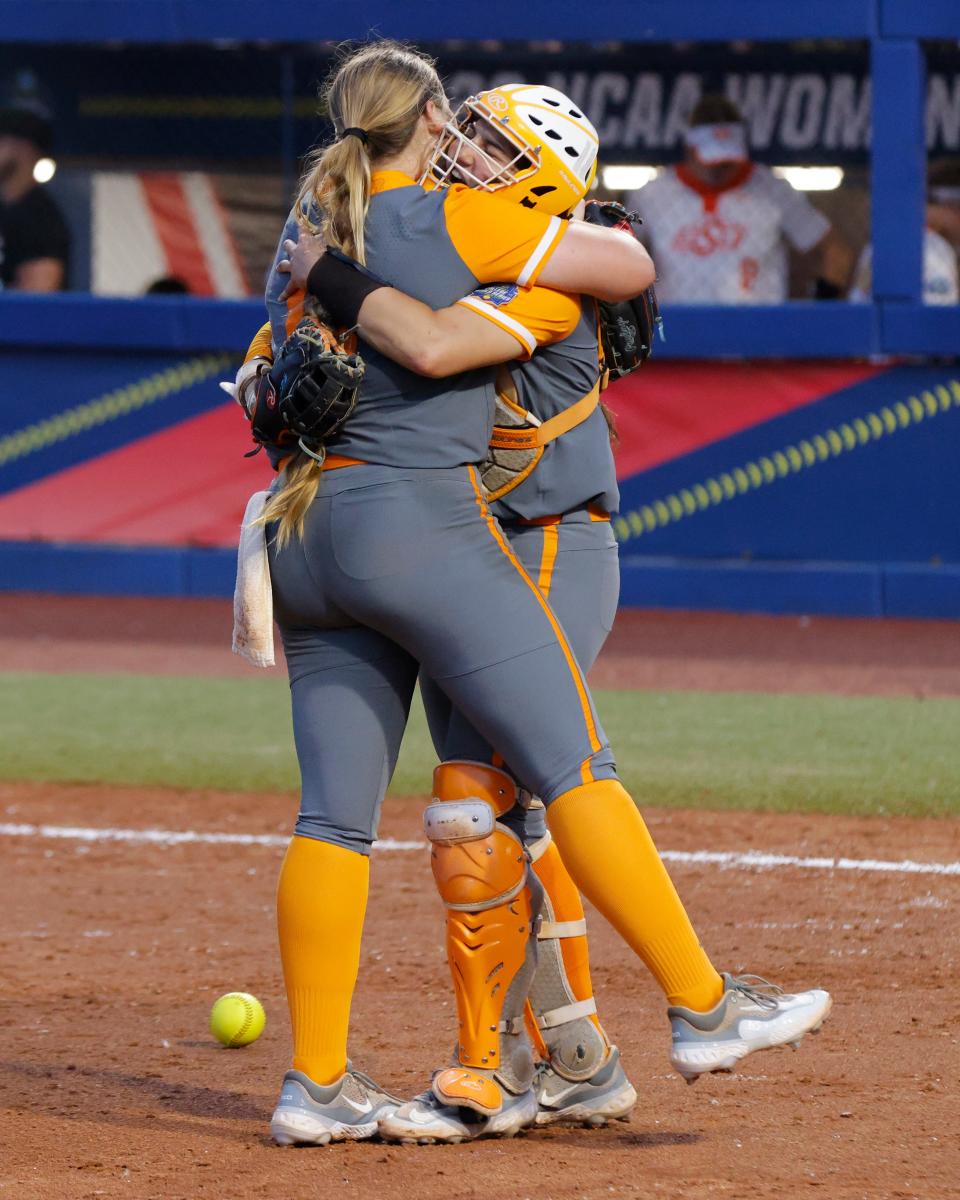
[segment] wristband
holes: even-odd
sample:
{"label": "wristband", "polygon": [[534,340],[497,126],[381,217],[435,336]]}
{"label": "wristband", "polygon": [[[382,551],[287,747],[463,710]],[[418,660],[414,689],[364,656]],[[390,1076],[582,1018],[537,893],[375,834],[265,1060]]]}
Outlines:
{"label": "wristband", "polygon": [[336,251],[328,249],[317,261],[311,269],[307,278],[306,289],[319,303],[334,325],[341,328],[352,328],[356,326],[360,309],[367,296],[378,289],[390,286]]}

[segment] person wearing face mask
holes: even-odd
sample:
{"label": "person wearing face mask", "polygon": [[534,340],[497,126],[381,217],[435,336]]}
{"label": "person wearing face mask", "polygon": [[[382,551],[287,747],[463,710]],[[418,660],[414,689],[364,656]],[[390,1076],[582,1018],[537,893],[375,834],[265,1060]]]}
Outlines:
{"label": "person wearing face mask", "polygon": [[53,142],[53,116],[49,106],[30,72],[23,72],[0,92],[0,289],[51,293],[65,287],[70,240],[68,228],[57,205],[34,176],[36,163],[50,154]]}
{"label": "person wearing face mask", "polygon": [[788,300],[789,266],[788,247],[816,258],[815,298],[836,299],[844,294],[853,260],[849,248],[824,215],[786,181],[775,177],[769,168],[750,161],[747,129],[737,105],[722,95],[704,95],[693,109],[684,138],[685,156],[683,163],[666,168],[656,179],[625,198],[626,207],[638,211],[645,221],[645,234],[658,269],[658,295],[663,302],[685,304],[780,304]]}

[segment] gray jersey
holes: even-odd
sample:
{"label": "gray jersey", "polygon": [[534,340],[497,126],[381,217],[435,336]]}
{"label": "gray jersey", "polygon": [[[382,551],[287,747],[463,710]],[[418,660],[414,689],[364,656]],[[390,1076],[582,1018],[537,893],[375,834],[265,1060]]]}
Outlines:
{"label": "gray jersey", "polygon": [[[527,210],[491,195],[456,186],[442,192],[427,192],[398,172],[377,173],[364,231],[367,266],[381,278],[437,309],[450,305],[482,283],[502,277],[531,284],[563,234],[560,220]],[[342,433],[327,446],[331,452],[386,466],[440,468],[475,463],[482,459],[491,435],[494,407],[493,369],[485,368],[442,380],[425,379],[402,368],[361,340],[359,349],[367,368],[358,406]],[[288,319],[287,305],[279,299],[287,278],[276,271],[276,260],[265,290],[276,348],[284,339]],[[296,235],[296,219],[291,214],[281,239]]]}

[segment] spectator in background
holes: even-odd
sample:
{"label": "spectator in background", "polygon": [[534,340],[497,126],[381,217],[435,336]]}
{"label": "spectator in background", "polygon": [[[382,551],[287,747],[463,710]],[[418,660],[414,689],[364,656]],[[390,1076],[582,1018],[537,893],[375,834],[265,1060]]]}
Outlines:
{"label": "spectator in background", "polygon": [[0,90],[0,288],[36,292],[54,292],[65,286],[70,240],[68,229],[57,205],[35,178],[34,170],[38,161],[51,155],[53,140],[53,114],[30,72],[21,72],[12,85]]}
{"label": "spectator in background", "polygon": [[190,295],[190,288],[184,280],[177,276],[167,275],[155,279],[145,290],[144,295]]}
{"label": "spectator in background", "polygon": [[[923,242],[922,299],[923,304],[957,304],[960,300],[960,278],[957,255],[960,244],[960,159],[942,159],[928,166],[928,191]],[[872,292],[872,247],[868,244],[863,250],[855,271],[849,299],[862,302],[870,299]]]}
{"label": "spectator in background", "polygon": [[789,261],[786,242],[800,252],[818,254],[816,293],[817,298],[840,298],[846,289],[852,262],[852,251],[805,195],[773,175],[769,168],[750,162],[746,127],[737,106],[723,95],[704,95],[694,108],[685,137],[685,162],[663,171],[656,179],[625,198],[627,207],[639,211],[645,223],[645,236],[658,270],[657,292],[662,300],[670,303],[735,304],[778,304],[788,299]]}

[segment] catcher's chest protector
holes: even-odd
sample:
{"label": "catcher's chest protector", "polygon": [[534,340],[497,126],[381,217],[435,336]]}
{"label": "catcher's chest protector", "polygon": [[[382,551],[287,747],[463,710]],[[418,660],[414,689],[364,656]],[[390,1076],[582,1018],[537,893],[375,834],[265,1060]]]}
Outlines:
{"label": "catcher's chest protector", "polygon": [[532,1054],[523,1019],[524,1004],[536,963],[536,938],[530,935],[539,911],[539,888],[533,893],[527,855],[517,835],[495,820],[515,804],[517,786],[506,773],[481,763],[446,763],[437,768],[434,778],[435,801],[425,810],[424,826],[432,845],[431,859],[435,880],[447,910],[447,950],[456,996],[459,1026],[457,1057],[462,1067],[441,1071],[434,1081],[434,1092],[444,1103],[466,1106],[492,1116],[503,1106],[499,1084],[518,1094],[529,1086],[532,1076]]}
{"label": "catcher's chest protector", "polygon": [[[495,515],[503,521],[537,520],[551,514],[561,514],[592,504],[610,513],[619,507],[616,473],[607,424],[598,408],[599,353],[596,311],[592,302],[581,301],[579,321],[564,339],[540,347],[529,360],[513,362],[496,374],[497,398],[493,438],[482,465],[482,477]],[[531,447],[526,440],[535,437],[541,443]],[[534,300],[541,289],[533,289]]]}
{"label": "catcher's chest protector", "polygon": [[600,382],[556,415],[543,421],[523,408],[519,401],[509,370],[502,366],[498,372],[495,423],[487,454],[479,469],[487,500],[493,502],[508,494],[526,480],[538,465],[548,444],[583,423],[598,408],[600,393]]}

